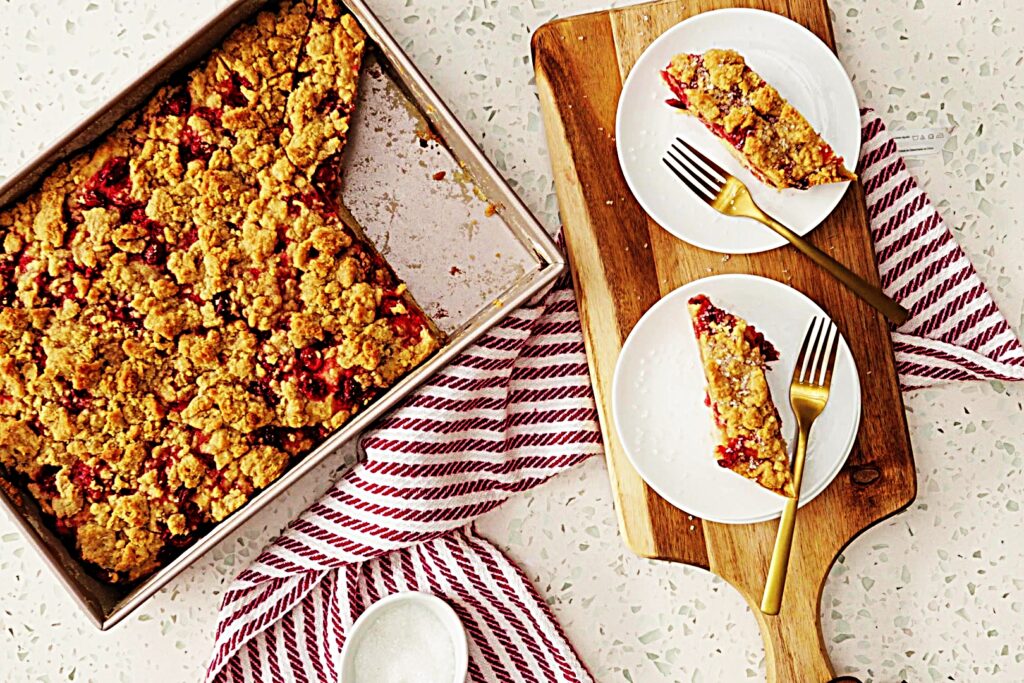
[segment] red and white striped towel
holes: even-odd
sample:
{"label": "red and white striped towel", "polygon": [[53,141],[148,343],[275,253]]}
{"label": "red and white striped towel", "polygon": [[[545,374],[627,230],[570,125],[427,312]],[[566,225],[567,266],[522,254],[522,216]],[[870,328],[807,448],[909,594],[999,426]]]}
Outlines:
{"label": "red and white striped towel", "polygon": [[898,370],[904,389],[920,388],[943,381],[987,379],[1024,380],[1024,349],[978,276],[974,268],[933,205],[907,169],[894,140],[886,133],[884,123],[871,109],[862,110],[862,130],[861,181],[865,189],[869,220],[884,291],[911,311],[911,318],[892,334]]}
{"label": "red and white striped towel", "polygon": [[[431,592],[452,603],[471,635],[470,679],[475,682],[547,682],[588,683],[592,680],[534,588],[510,561],[468,526],[475,518],[499,505],[509,495],[532,487],[600,451],[600,439],[573,295],[563,282],[540,304],[517,311],[424,387],[364,440],[367,460],[345,474],[334,488],[300,517],[235,580],[223,600],[208,682],[337,681],[340,648],[352,623],[367,605],[388,594],[409,589]],[[879,265],[886,291],[911,308],[912,318],[894,334],[898,367],[906,389],[948,380],[1024,378],[1024,351],[945,225],[907,171],[880,119],[867,110],[863,119],[862,171]]]}

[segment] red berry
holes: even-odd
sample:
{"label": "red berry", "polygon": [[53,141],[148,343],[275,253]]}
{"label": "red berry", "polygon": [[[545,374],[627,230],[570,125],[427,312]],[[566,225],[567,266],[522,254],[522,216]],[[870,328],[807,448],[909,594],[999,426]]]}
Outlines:
{"label": "red berry", "polygon": [[160,242],[151,242],[145,249],[142,255],[142,259],[147,265],[154,266],[163,265],[166,261],[167,256],[165,246]]}
{"label": "red berry", "polygon": [[312,347],[305,347],[299,353],[299,361],[302,366],[311,372],[315,372],[321,369],[323,362],[320,352]]}

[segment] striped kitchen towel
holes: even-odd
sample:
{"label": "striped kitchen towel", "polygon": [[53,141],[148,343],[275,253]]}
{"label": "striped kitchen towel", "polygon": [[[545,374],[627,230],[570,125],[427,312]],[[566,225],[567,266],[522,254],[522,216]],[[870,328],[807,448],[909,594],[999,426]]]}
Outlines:
{"label": "striped kitchen towel", "polygon": [[[329,493],[307,510],[236,579],[223,598],[208,682],[337,681],[340,650],[350,626],[364,608],[381,597],[401,590],[422,590],[442,597],[454,607],[470,633],[471,682],[552,682],[585,683],[592,681],[539,595],[524,576],[505,556],[471,529],[472,520],[500,504],[508,496],[527,489],[601,451],[600,439],[573,294],[564,282],[540,304],[518,310],[410,398],[407,403],[364,439],[367,460],[346,473]],[[912,311],[912,318],[893,334],[901,380],[908,390],[945,380],[1024,379],[1024,351],[936,211],[912,179],[878,116],[864,111],[861,170],[884,288]]]}
{"label": "striped kitchen towel", "polygon": [[862,110],[862,148],[860,171],[881,279],[885,292],[909,309],[912,317],[892,334],[898,370],[904,389],[920,388],[943,381],[988,379],[1005,380],[1024,380],[1024,349],[934,206],[909,172],[894,140],[887,134],[883,122],[871,109]]}

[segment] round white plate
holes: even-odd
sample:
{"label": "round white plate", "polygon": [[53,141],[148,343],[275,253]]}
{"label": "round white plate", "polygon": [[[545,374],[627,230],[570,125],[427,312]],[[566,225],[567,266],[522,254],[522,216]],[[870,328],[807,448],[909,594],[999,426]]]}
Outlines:
{"label": "round white plate", "polygon": [[[616,430],[631,462],[643,479],[668,502],[696,517],[720,523],[752,523],[779,517],[786,499],[717,464],[711,411],[704,404],[706,382],[687,307],[689,298],[705,293],[713,303],[743,318],[756,327],[779,350],[780,360],[769,365],[768,383],[781,417],[783,433],[792,452],[795,445],[795,421],[789,403],[789,385],[801,342],[812,317],[826,315],[818,305],[798,291],[774,280],[748,275],[734,274],[703,278],[676,289],[647,311],[631,332],[622,349],[613,379],[612,408]],[[844,338],[840,340],[828,405],[812,427],[801,494],[801,507],[823,491],[840,471],[856,439],[861,416],[861,392],[857,368]]]}
{"label": "round white plate", "polygon": [[699,14],[674,26],[652,43],[636,62],[624,85],[618,105],[616,135],[619,162],[629,187],[645,211],[668,231],[688,243],[713,251],[736,254],[761,252],[781,246],[786,242],[767,228],[746,219],[723,217],[694,195],[662,163],[666,151],[677,136],[681,136],[745,183],[760,207],[803,236],[829,216],[847,190],[848,182],[820,186],[805,190],[776,190],[758,180],[738,162],[720,141],[696,119],[666,104],[672,96],[660,73],[678,53],[700,53],[712,48],[733,48],[745,57],[748,64],[797,108],[852,169],[856,167],[861,141],[859,107],[852,83],[835,54],[811,32],[789,19],[770,12],[750,9],[724,9]]}

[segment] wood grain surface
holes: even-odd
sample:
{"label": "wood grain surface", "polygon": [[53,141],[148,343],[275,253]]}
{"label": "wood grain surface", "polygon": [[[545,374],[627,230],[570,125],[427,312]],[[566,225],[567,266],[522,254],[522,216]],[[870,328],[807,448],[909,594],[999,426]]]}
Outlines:
{"label": "wood grain surface", "polygon": [[[834,675],[821,635],[819,608],[823,582],[841,549],[867,527],[911,504],[916,494],[915,470],[889,333],[884,319],[790,247],[728,259],[677,240],[647,216],[633,198],[618,168],[614,136],[616,108],[623,81],[644,49],[665,30],[695,13],[728,6],[754,7],[787,15],[811,30],[831,47],[834,43],[825,0],[669,0],[556,20],[539,28],[533,38],[534,64],[566,239],[605,440],[608,467],[624,540],[630,549],[641,556],[684,563],[711,570],[737,588],[753,608],[765,640],[768,681],[810,683],[830,680]],[[643,482],[626,458],[611,421],[611,380],[621,345],[642,314],[667,293],[695,279],[719,273],[751,273],[783,281],[810,296],[834,318],[851,346],[860,374],[865,405],[858,439],[846,465],[829,488],[800,511],[782,614],[766,618],[758,609],[778,522],[749,525],[724,525],[695,519],[664,501]],[[830,218],[810,235],[811,241],[869,280],[878,283],[862,189],[855,183]]]}

